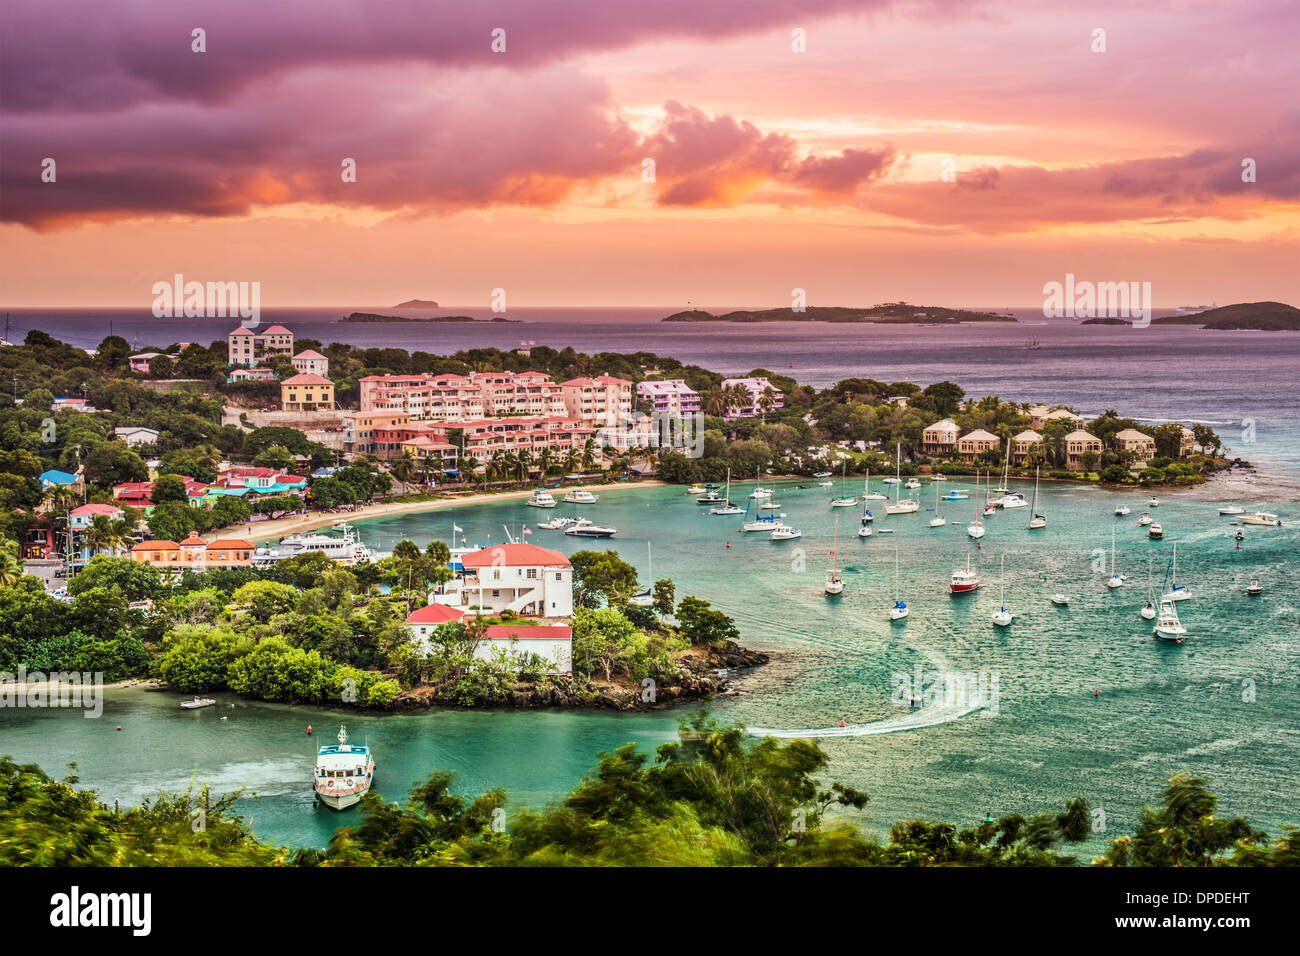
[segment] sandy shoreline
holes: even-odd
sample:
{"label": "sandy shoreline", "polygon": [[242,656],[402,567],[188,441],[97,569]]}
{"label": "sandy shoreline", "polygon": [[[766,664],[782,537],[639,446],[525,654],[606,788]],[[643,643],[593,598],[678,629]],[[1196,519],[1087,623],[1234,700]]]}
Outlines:
{"label": "sandy shoreline", "polygon": [[[462,505],[502,500],[516,500],[531,497],[532,490],[475,493],[440,499],[405,503],[397,501],[365,506],[352,511],[316,513],[253,523],[236,528],[228,528],[209,536],[211,539],[241,537],[254,543],[277,539],[287,535],[330,526],[339,521],[353,522],[396,514],[407,514],[446,509]],[[664,482],[653,480],[641,480],[605,484],[576,486],[596,493],[613,490],[662,486]]]}

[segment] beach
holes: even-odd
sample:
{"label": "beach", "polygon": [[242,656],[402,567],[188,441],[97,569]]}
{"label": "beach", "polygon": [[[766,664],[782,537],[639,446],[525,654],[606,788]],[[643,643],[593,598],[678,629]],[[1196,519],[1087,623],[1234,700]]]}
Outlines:
{"label": "beach", "polygon": [[[434,500],[424,499],[414,502],[387,501],[383,503],[363,506],[352,511],[320,512],[246,524],[242,537],[254,543],[278,539],[288,535],[330,526],[341,521],[352,522],[401,514],[410,514],[495,501],[528,499],[534,492],[530,490],[467,493]],[[655,487],[664,483],[654,480],[641,480],[594,485],[582,485],[583,489],[596,493],[607,490]],[[234,537],[239,532],[229,528],[208,536],[213,539]]]}

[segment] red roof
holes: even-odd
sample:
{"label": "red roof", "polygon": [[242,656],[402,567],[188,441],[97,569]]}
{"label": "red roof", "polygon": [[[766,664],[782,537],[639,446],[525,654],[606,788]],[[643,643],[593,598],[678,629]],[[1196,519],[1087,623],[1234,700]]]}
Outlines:
{"label": "red roof", "polygon": [[256,547],[249,542],[239,539],[217,539],[207,544],[207,550],[218,549],[243,549],[252,550]]}
{"label": "red roof", "polygon": [[111,505],[95,503],[88,503],[73,509],[69,514],[73,516],[90,515],[114,515],[123,512],[120,507]]}
{"label": "red roof", "polygon": [[291,377],[282,381],[281,385],[331,385],[332,383],[330,379],[311,373],[302,373]]}
{"label": "red roof", "polygon": [[242,326],[228,334],[231,336],[242,335],[254,336],[256,333]]}
{"label": "red roof", "polygon": [[131,552],[155,550],[179,550],[179,545],[175,542],[163,539],[164,540],[149,540],[138,543],[132,547]]}
{"label": "red roof", "polygon": [[501,624],[486,626],[484,636],[490,639],[524,640],[528,639],[547,640],[571,640],[572,636],[571,627],[566,625],[545,625],[527,626]]}
{"label": "red roof", "polygon": [[313,350],[306,350],[293,357],[297,359],[303,359],[318,360],[325,359],[325,356],[318,352]]}
{"label": "red roof", "polygon": [[434,603],[417,609],[410,614],[406,620],[407,624],[438,624],[461,620],[463,612],[442,604]]}
{"label": "red roof", "polygon": [[517,567],[526,566],[571,567],[569,560],[563,553],[527,543],[512,543],[492,546],[462,556],[462,563],[465,568],[475,568],[497,566]]}
{"label": "red roof", "polygon": [[281,325],[274,325],[265,330],[264,334],[292,334],[290,330]]}

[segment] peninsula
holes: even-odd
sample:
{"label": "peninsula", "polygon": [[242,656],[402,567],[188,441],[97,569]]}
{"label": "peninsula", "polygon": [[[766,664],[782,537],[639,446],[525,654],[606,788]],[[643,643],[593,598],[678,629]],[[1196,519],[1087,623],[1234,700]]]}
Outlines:
{"label": "peninsula", "polygon": [[[1239,303],[1188,314],[1179,314],[1151,319],[1151,326],[1190,326],[1212,330],[1300,331],[1300,309],[1274,300],[1250,303]],[[1081,325],[1133,325],[1130,320],[1116,317],[1100,316],[1084,320]]]}
{"label": "peninsula", "polygon": [[699,309],[675,313],[660,320],[666,322],[730,322],[743,323],[789,321],[806,322],[902,324],[942,324],[966,322],[1016,322],[1015,317],[1005,314],[930,306],[917,306],[902,301],[863,308],[839,307],[809,307],[798,311],[790,307],[761,310],[737,310],[718,315]]}
{"label": "peninsula", "polygon": [[496,317],[489,319],[477,319],[466,315],[420,317],[400,316],[366,312],[353,312],[339,321],[347,323],[466,323],[475,322],[494,323],[519,322],[519,320]]}

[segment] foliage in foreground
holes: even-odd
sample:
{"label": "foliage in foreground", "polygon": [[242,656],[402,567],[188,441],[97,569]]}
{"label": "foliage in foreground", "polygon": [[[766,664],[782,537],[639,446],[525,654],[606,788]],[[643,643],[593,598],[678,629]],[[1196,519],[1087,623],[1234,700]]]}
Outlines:
{"label": "foliage in foreground", "polygon": [[[828,765],[825,753],[812,741],[749,740],[742,726],[721,726],[702,710],[683,720],[679,741],[661,745],[653,757],[630,744],[602,757],[596,771],[557,804],[543,811],[506,812],[507,794],[498,788],[472,798],[451,792],[455,775],[438,771],[412,790],[403,805],[368,794],[356,822],[339,829],[324,850],[272,848],[255,839],[234,810],[235,794],[213,800],[205,790],[161,798],[125,812],[99,804],[92,793],[73,789],[76,777],[55,781],[37,767],[0,759],[0,865],[248,865],[367,866],[371,865],[780,866],[1063,866],[1077,861],[1061,849],[1088,838],[1091,814],[1085,797],[1068,800],[1062,814],[1012,815],[969,829],[921,821],[897,822],[883,844],[826,815],[833,807],[863,809],[868,795],[837,783],[823,787],[815,777]],[[1274,841],[1242,819],[1216,817],[1216,799],[1203,779],[1176,773],[1162,794],[1159,806],[1145,809],[1137,833],[1115,840],[1097,865],[1156,866],[1295,865],[1300,861],[1300,831],[1290,826]]]}

